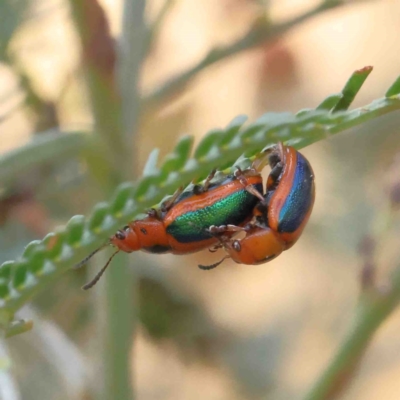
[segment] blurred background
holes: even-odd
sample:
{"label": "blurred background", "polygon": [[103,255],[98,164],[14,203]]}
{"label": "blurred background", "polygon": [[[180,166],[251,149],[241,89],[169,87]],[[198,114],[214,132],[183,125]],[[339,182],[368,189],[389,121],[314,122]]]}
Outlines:
{"label": "blurred background", "polygon": [[[400,151],[399,116],[397,112],[304,149],[316,175],[317,199],[310,222],[298,244],[269,265],[243,266],[228,262],[206,274],[196,265],[216,262],[216,256],[207,252],[186,256],[131,254],[132,287],[137,287],[140,306],[132,347],[130,372],[137,400],[225,399],[300,399],[326,365],[351,323],[359,294],[359,275],[363,261],[358,250],[361,239],[375,229],[383,205],[387,203],[387,171],[398,177],[400,172],[393,164]],[[127,160],[121,180],[139,175],[151,150],[157,146],[165,155],[183,133],[195,135],[197,141],[209,130],[224,126],[238,114],[247,114],[251,120],[268,111],[291,111],[315,107],[329,94],[339,92],[353,71],[370,64],[375,69],[355,101],[356,108],[380,97],[399,74],[400,3],[392,0],[352,1],[310,17],[268,40],[204,68],[185,84],[164,93],[157,91],[166,81],[200,62],[211,49],[232,44],[263,19],[279,26],[316,7],[320,2],[311,0],[147,0],[145,14],[147,24],[159,22],[146,43],[138,86],[143,98],[132,147],[133,160]],[[115,65],[114,40],[120,36],[123,8],[121,0],[85,0],[85,23],[92,35],[83,42],[76,26],[78,7],[67,0],[0,0],[0,154],[6,154],[49,131],[89,131],[95,123],[84,65],[95,60],[102,73],[103,93],[110,93]],[[0,399],[96,399],[100,374],[104,371],[98,345],[104,304],[95,290],[90,294],[79,289],[87,279],[86,271],[67,272],[20,313],[35,320],[34,330],[0,343],[0,358],[11,364],[0,376]],[[95,203],[108,198],[110,189],[100,182],[104,167],[95,155],[84,157],[77,150],[68,155],[23,169],[12,181],[0,181],[0,261],[16,258],[30,240],[38,239],[76,214],[87,215]],[[400,399],[400,315],[397,311],[380,329],[343,399]],[[378,261],[380,279],[384,282],[398,254],[397,237],[393,234],[383,237]],[[96,259],[90,276],[102,266],[103,258]],[[111,108],[105,118],[114,118]]]}

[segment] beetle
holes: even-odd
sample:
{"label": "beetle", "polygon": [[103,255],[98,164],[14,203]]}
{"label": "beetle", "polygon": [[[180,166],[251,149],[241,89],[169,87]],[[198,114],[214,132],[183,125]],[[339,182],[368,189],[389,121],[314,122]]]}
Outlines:
{"label": "beetle", "polygon": [[[306,158],[292,147],[283,145],[280,141],[272,150],[269,155],[269,163],[272,168],[267,180],[265,194],[257,192],[255,188],[247,187],[248,191],[258,198],[259,202],[254,210],[254,220],[244,227],[232,225],[220,226],[211,226],[208,231],[218,237],[220,242],[214,249],[223,247],[228,255],[218,262],[209,266],[199,265],[201,269],[209,270],[218,266],[227,258],[231,258],[238,263],[250,265],[260,264],[270,261],[294,245],[300,236],[311,214],[315,198],[315,189],[314,174],[311,166]],[[235,239],[231,237],[232,233],[241,231],[247,233],[243,239]]]}
{"label": "beetle", "polygon": [[129,252],[140,250],[152,253],[170,253],[178,255],[192,253],[209,247],[216,242],[216,238],[207,230],[210,225],[219,225],[219,221],[229,221],[234,225],[242,225],[249,221],[252,217],[251,213],[258,201],[256,197],[251,193],[251,189],[257,190],[262,189],[262,178],[260,174],[250,169],[239,174],[241,179],[237,179],[238,174],[225,176],[227,178],[210,185],[208,177],[204,188],[177,192],[168,203],[164,203],[159,210],[151,209],[146,218],[133,221],[123,230],[118,231],[111,239],[111,243],[122,251]]}
{"label": "beetle", "polygon": [[[85,264],[91,257],[106,246],[111,245],[117,248],[116,252],[111,256],[107,263],[99,272],[92,281],[85,285],[83,289],[89,289],[95,285],[108,266],[112,259],[120,250],[128,253],[140,250],[157,254],[170,253],[179,255],[192,253],[209,247],[218,242],[218,238],[207,229],[212,225],[228,225],[243,226],[251,220],[254,208],[259,200],[254,194],[263,190],[263,183],[260,171],[263,164],[259,161],[243,171],[239,168],[232,174],[227,175],[221,172],[216,176],[216,170],[212,171],[206,179],[203,185],[191,185],[185,190],[179,189],[168,199],[162,203],[160,207],[149,210],[144,218],[134,220],[110,238],[104,245],[97,249],[75,267],[78,268]],[[225,236],[229,236],[229,232],[225,232]]]}

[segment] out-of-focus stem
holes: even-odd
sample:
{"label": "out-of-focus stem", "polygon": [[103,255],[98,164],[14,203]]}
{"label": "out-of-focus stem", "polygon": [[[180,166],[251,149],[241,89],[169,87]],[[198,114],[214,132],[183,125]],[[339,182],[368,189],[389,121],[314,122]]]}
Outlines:
{"label": "out-of-focus stem", "polygon": [[129,147],[124,144],[123,137],[121,99],[115,84],[115,69],[116,59],[115,44],[110,32],[106,15],[97,0],[70,0],[72,13],[79,35],[82,51],[82,61],[92,110],[95,122],[94,130],[107,150],[107,164],[103,168],[109,170],[108,174],[112,175],[110,186],[102,189],[108,191],[115,187],[115,181],[120,181],[122,177],[120,171],[123,159],[129,158],[127,152]]}
{"label": "out-of-focus stem", "polygon": [[14,180],[23,173],[29,170],[34,165],[38,166],[46,163],[58,161],[69,156],[79,154],[89,143],[88,139],[89,135],[81,132],[63,132],[56,129],[39,134],[35,139],[16,149],[0,156],[0,184],[5,184]]}
{"label": "out-of-focus stem", "polygon": [[[106,159],[111,160],[109,177],[116,177],[117,181],[110,179],[103,186],[103,190],[107,191],[122,179],[132,179],[133,171],[132,163],[133,157],[133,137],[137,129],[139,114],[138,80],[143,56],[144,37],[145,33],[144,14],[145,0],[125,0],[124,6],[122,35],[119,42],[119,52],[116,51],[115,44],[110,33],[107,19],[97,0],[71,0],[71,2],[82,44],[83,57],[96,127],[107,149]],[[104,290],[100,294],[97,307],[99,335],[103,334],[103,372],[97,388],[97,398],[106,399],[130,400],[134,398],[131,383],[130,354],[135,316],[132,276],[128,268],[128,258],[121,254],[115,261],[113,267],[108,272]],[[99,161],[92,160],[94,164]]]}
{"label": "out-of-focus stem", "polygon": [[[105,343],[105,375],[106,385],[104,399],[110,399],[133,400],[134,396],[132,388],[131,355],[131,350],[136,314],[136,302],[132,270],[129,270],[129,263],[128,256],[124,254],[119,257],[106,282],[105,299],[106,306],[107,324]],[[121,98],[122,128],[120,132],[121,140],[126,147],[125,158],[121,158],[120,173],[126,179],[131,179],[134,174],[133,160],[134,137],[138,130],[140,111],[139,80],[141,67],[144,54],[144,46],[146,31],[144,20],[145,0],[125,0],[123,12],[122,33],[119,44],[119,50],[117,62],[117,77]]]}
{"label": "out-of-focus stem", "polygon": [[324,1],[313,9],[287,22],[275,25],[271,25],[268,20],[257,21],[251,29],[239,39],[230,45],[213,49],[202,59],[194,66],[178,74],[148,94],[144,96],[143,102],[145,106],[150,106],[162,100],[167,96],[172,94],[186,84],[200,72],[213,64],[240,53],[255,47],[267,41],[270,41],[283,34],[290,29],[324,11],[341,5],[343,2],[339,0],[334,0],[330,1]]}
{"label": "out-of-focus stem", "polygon": [[105,333],[104,366],[105,391],[101,396],[102,399],[107,399],[130,400],[134,399],[132,387],[131,356],[131,350],[134,331],[134,323],[136,315],[135,304],[133,275],[129,269],[129,255],[123,254],[119,254],[114,263],[110,272],[105,281],[105,286],[104,299],[106,319]]}
{"label": "out-of-focus stem", "polygon": [[3,342],[0,338],[0,399],[11,400],[20,400],[22,397],[18,389],[17,383],[10,370],[11,363],[9,357],[6,345],[6,342]]}
{"label": "out-of-focus stem", "polygon": [[[126,144],[132,148],[133,138],[137,130],[139,119],[140,104],[139,85],[140,72],[143,59],[147,32],[144,20],[145,0],[125,0],[124,6],[122,34],[119,45],[118,70],[118,79],[120,91],[122,98],[123,137]],[[133,171],[131,162],[128,159],[128,165],[125,165],[131,175]]]}
{"label": "out-of-focus stem", "polygon": [[147,31],[146,44],[146,50],[150,49],[151,48],[153,43],[159,32],[159,31],[163,24],[165,19],[175,4],[177,0],[164,0],[164,3],[156,18]]}
{"label": "out-of-focus stem", "polygon": [[365,236],[360,246],[360,254],[364,257],[361,278],[361,295],[357,310],[355,314],[352,327],[336,353],[321,376],[317,380],[303,400],[332,400],[338,397],[349,385],[369,344],[383,321],[393,312],[400,302],[400,266],[399,264],[392,274],[389,287],[383,290],[378,287],[375,278],[376,268],[375,259],[377,243],[391,228],[399,202],[397,194],[398,182],[398,167],[396,163],[392,166],[395,178],[388,189],[389,197],[386,205],[381,208],[371,233]]}
{"label": "out-of-focus stem", "polygon": [[379,293],[377,290],[372,293],[364,293],[359,304],[358,311],[355,316],[354,324],[333,358],[326,369],[309,392],[304,398],[304,400],[331,400],[337,397],[345,388],[356,371],[359,363],[366,349],[380,325],[386,319],[399,303],[400,299],[400,267],[399,265],[391,281],[392,285],[390,289],[387,293]]}

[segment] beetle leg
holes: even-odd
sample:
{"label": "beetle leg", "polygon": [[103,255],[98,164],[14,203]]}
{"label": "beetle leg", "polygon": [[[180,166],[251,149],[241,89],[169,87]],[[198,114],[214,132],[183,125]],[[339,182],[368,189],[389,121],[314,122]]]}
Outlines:
{"label": "beetle leg", "polygon": [[219,243],[209,248],[209,252],[215,252],[219,249],[225,247],[227,243],[228,243],[232,240],[231,235],[227,235],[227,233],[246,232],[251,231],[257,224],[250,222],[243,227],[238,226],[229,224],[227,225],[219,225],[221,226],[212,225],[206,230],[213,236],[219,240]]}
{"label": "beetle leg", "polygon": [[249,185],[245,187],[245,190],[257,197],[263,204],[264,201],[264,196],[257,190],[251,185]]}
{"label": "beetle leg", "polygon": [[275,146],[264,151],[258,155],[257,155],[252,164],[252,169],[253,169],[258,173],[268,164],[270,164],[270,159],[271,155],[275,152]]}
{"label": "beetle leg", "polygon": [[216,173],[217,170],[215,169],[213,169],[209,174],[206,179],[202,187],[204,192],[206,192],[208,189],[210,185],[211,181],[214,177]]}
{"label": "beetle leg", "polygon": [[265,221],[261,218],[263,217],[257,217],[257,218],[250,222],[244,227],[247,233],[255,228],[259,228],[266,229],[267,225],[266,227]]}
{"label": "beetle leg", "polygon": [[267,179],[266,187],[267,191],[275,190],[280,181],[283,170],[283,163],[279,161],[275,165],[272,169]]}
{"label": "beetle leg", "polygon": [[268,177],[267,184],[267,189],[274,189],[278,182],[283,169],[285,155],[283,145],[281,141],[277,145],[264,151],[256,157],[252,164],[252,169],[259,173],[267,164],[271,167],[271,171]]}
{"label": "beetle leg", "polygon": [[264,199],[263,195],[259,191],[255,189],[253,185],[249,185],[245,175],[244,175],[243,171],[239,168],[235,171],[235,177],[238,179],[245,189],[247,191],[257,197],[260,201],[264,201]]}
{"label": "beetle leg", "polygon": [[272,170],[278,162],[282,162],[284,164],[285,160],[285,156],[284,147],[282,142],[278,142],[278,144],[269,148],[265,150],[261,153],[257,155],[252,164],[251,168],[258,172],[260,172],[268,163]]}
{"label": "beetle leg", "polygon": [[161,205],[161,210],[162,212],[166,212],[170,210],[174,204],[177,199],[183,191],[183,187],[181,186],[176,190],[174,194]]}
{"label": "beetle leg", "polygon": [[211,181],[214,177],[216,173],[217,169],[213,169],[209,174],[203,184],[195,184],[193,188],[193,192],[197,195],[207,192],[211,183]]}
{"label": "beetle leg", "polygon": [[229,256],[226,256],[219,261],[213,264],[207,266],[203,265],[198,265],[199,268],[203,270],[210,270],[215,268],[221,264],[225,259],[230,258]]}
{"label": "beetle leg", "polygon": [[247,228],[229,224],[227,225],[216,226],[214,225],[210,226],[208,230],[209,230],[210,233],[216,235],[216,234],[220,234],[228,232],[238,232],[247,231]]}
{"label": "beetle leg", "polygon": [[[152,218],[159,219],[159,217],[156,209],[152,208],[148,210],[147,210],[146,214],[150,217]],[[125,230],[125,227],[124,228]]]}
{"label": "beetle leg", "polygon": [[246,191],[258,198],[261,202],[264,202],[264,199],[263,194],[258,191],[253,185],[249,185],[247,184],[247,180],[239,178],[240,181],[244,187]]}
{"label": "beetle leg", "polygon": [[211,225],[207,230],[207,231],[210,235],[210,236],[214,237],[219,240],[219,243],[214,245],[213,246],[209,248],[209,251],[213,253],[224,247],[225,243],[231,239],[227,236],[222,233],[226,232],[227,226],[225,225],[219,226]]}
{"label": "beetle leg", "polygon": [[213,246],[208,249],[209,251],[209,252],[213,253],[218,251],[219,249],[223,247],[223,243],[218,243],[220,244],[217,244]]}

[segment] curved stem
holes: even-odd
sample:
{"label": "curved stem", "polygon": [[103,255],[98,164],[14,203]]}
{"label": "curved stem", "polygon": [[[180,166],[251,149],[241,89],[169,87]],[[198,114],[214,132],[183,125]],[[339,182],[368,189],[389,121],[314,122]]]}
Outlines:
{"label": "curved stem", "polygon": [[302,23],[320,13],[327,10],[341,5],[342,1],[324,1],[313,9],[287,22],[274,25],[270,25],[266,20],[256,22],[250,30],[239,39],[233,43],[227,46],[213,49],[196,64],[185,71],[170,79],[159,87],[144,96],[143,100],[144,106],[151,106],[172,94],[186,84],[200,72],[209,66],[230,57],[255,47],[267,41],[270,41],[283,34],[298,24]]}
{"label": "curved stem", "polygon": [[380,293],[376,290],[372,292],[367,292],[363,294],[360,301],[353,326],[325,370],[304,398],[304,400],[331,400],[340,395],[350,381],[356,371],[365,351],[381,324],[393,311],[398,306],[400,299],[400,264],[393,275],[391,282],[392,286],[386,293]]}
{"label": "curved stem", "polygon": [[[106,16],[99,3],[95,0],[89,2],[78,0],[71,0],[82,44],[84,64],[86,68],[88,84],[97,129],[107,147],[107,152],[114,164],[106,165],[105,168],[113,171],[118,181],[131,179],[133,172],[133,137],[137,130],[140,109],[138,90],[138,82],[143,55],[145,36],[144,9],[146,0],[124,0],[123,27],[118,52],[111,36]],[[97,390],[97,397],[101,399],[133,400],[130,360],[130,354],[135,316],[132,275],[129,270],[127,257],[121,255],[116,261],[106,279],[104,290],[100,291],[97,308],[99,335],[102,331],[102,358],[104,375]],[[109,178],[102,188],[106,193],[116,182]],[[118,80],[118,89],[115,84],[116,76]],[[98,52],[97,48],[103,48],[102,52]]]}
{"label": "curved stem", "polygon": [[89,143],[89,135],[84,133],[74,132],[61,132],[55,129],[36,136],[29,142],[23,146],[4,154],[0,156],[0,184],[5,184],[12,181],[18,176],[30,169],[33,165],[37,166],[49,162],[58,162],[62,159],[79,154]]}

